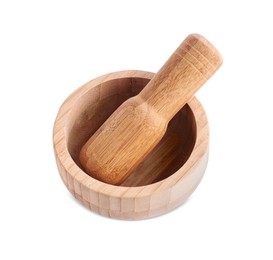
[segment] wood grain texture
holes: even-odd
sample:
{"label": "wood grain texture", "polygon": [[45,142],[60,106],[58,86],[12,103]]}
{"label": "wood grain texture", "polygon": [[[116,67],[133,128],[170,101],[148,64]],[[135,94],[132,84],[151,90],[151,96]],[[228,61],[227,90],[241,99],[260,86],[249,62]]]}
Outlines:
{"label": "wood grain texture", "polygon": [[202,178],[206,167],[208,156],[208,125],[205,113],[200,103],[194,98],[172,119],[162,140],[142,163],[135,170],[126,181],[119,186],[108,184],[89,176],[82,168],[79,158],[80,149],[90,136],[95,132],[120,104],[129,98],[138,94],[153,77],[153,73],[138,71],[123,71],[102,76],[89,82],[70,95],[60,108],[54,126],[53,139],[56,161],[60,175],[66,187],[81,203],[95,212],[108,217],[122,219],[143,219],[153,217],[168,212],[182,203],[195,190]]}
{"label": "wood grain texture", "polygon": [[80,160],[82,165],[86,172],[95,178],[111,184],[122,184],[129,176],[160,141],[165,133],[169,122],[178,111],[192,98],[194,94],[219,67],[222,63],[222,58],[218,52],[206,39],[199,35],[194,34],[187,37],[163,66],[142,91],[136,96],[127,100],[116,110],[90,138],[82,148],[80,154]]}

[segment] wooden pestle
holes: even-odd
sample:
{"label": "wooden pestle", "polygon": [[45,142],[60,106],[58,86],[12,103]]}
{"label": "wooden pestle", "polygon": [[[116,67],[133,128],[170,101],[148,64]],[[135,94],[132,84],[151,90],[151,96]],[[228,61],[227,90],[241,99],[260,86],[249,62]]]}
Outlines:
{"label": "wooden pestle", "polygon": [[127,100],[111,115],[87,142],[82,148],[80,152],[80,161],[85,171],[90,175],[97,179],[107,183],[117,185],[121,184],[155,146],[162,138],[166,130],[168,123],[177,112],[193,97],[195,93],[214,73],[219,68],[222,63],[222,59],[219,53],[212,44],[208,42],[205,38],[197,34],[192,34],[187,37],[153,78],[138,95]]}

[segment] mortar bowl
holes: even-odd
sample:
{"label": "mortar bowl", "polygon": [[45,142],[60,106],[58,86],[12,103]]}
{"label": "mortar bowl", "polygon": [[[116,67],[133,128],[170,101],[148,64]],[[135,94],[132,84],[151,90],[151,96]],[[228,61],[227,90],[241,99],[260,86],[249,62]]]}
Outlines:
{"label": "mortar bowl", "polygon": [[121,71],[99,77],[85,84],[70,95],[61,106],[57,115],[53,131],[53,140],[56,162],[62,180],[69,191],[86,207],[99,214],[112,218],[133,220],[149,218],[163,214],[175,208],[188,198],[200,183],[206,169],[208,158],[208,151],[209,131],[207,117],[201,104],[195,97],[186,104],[174,117],[169,123],[166,133],[160,142],[148,155],[145,159],[121,185],[117,186],[108,184],[95,179],[84,172],[79,160],[79,153],[82,147],[90,137],[117,108],[127,99],[136,95],[141,91],[154,75],[154,73],[141,71]]}

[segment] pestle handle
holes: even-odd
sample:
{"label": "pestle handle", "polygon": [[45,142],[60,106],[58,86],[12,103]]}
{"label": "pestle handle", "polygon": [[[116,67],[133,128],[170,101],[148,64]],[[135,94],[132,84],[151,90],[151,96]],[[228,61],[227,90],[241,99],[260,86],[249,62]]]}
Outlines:
{"label": "pestle handle", "polygon": [[210,42],[200,35],[196,34],[191,34],[185,39],[168,60],[149,83],[142,91],[140,95],[147,104],[154,109],[157,114],[160,115],[169,121],[194,95],[197,90],[212,76],[222,63],[222,59],[220,54]]}
{"label": "pestle handle", "polygon": [[194,95],[197,90],[212,76],[222,63],[222,58],[214,46],[203,37],[197,34],[192,34],[187,37],[177,49],[154,77],[138,95],[125,101],[103,124],[81,149],[79,158],[84,169],[88,174],[100,180],[108,183],[117,185],[121,184],[162,138],[166,130],[169,121]]}

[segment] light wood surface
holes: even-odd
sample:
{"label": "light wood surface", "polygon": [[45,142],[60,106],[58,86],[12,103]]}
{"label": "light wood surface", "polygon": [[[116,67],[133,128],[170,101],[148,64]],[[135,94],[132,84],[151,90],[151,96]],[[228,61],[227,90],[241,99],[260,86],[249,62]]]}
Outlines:
{"label": "light wood surface", "polygon": [[55,156],[60,175],[66,187],[82,204],[101,215],[113,218],[134,220],[153,217],[168,212],[182,203],[196,188],[201,180],[207,164],[208,154],[208,125],[205,113],[200,103],[194,96],[185,107],[179,111],[169,124],[165,135],[161,141],[135,170],[128,179],[118,186],[105,183],[87,175],[80,164],[79,155],[81,148],[92,134],[98,129],[120,104],[129,98],[138,94],[153,77],[153,73],[138,71],[123,71],[102,76],[89,82],[70,95],[60,108],[55,123],[53,137]]}
{"label": "light wood surface", "polygon": [[[103,124],[90,138],[80,151],[80,160],[82,165],[86,172],[95,178],[111,184],[122,184],[129,176],[160,141],[165,133],[169,122],[178,111],[192,98],[194,94],[219,67],[222,63],[222,58],[216,49],[204,37],[194,34],[187,37],[153,78],[139,94],[123,103]],[[175,141],[167,141],[166,149],[172,149],[168,146],[175,146]],[[169,160],[166,160],[166,165],[161,165],[164,168],[168,167]]]}

